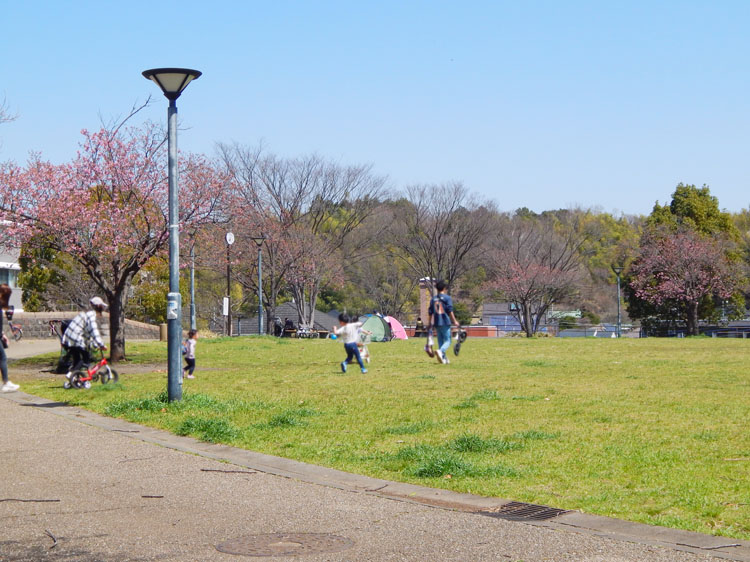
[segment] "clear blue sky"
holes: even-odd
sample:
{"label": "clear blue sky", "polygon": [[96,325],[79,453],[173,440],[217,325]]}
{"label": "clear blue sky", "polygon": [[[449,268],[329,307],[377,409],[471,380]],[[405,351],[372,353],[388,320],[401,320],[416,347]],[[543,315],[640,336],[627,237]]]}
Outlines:
{"label": "clear blue sky", "polygon": [[216,142],[264,143],[268,150],[286,157],[314,153],[346,164],[370,163],[398,190],[410,184],[459,180],[476,193],[495,200],[507,212],[524,206],[536,211],[579,205],[617,213],[648,214],[656,200],[667,202],[677,183],[708,184],[722,207],[733,212],[750,207],[750,32],[750,1],[448,1],[227,1],[71,2],[0,0],[0,94],[19,119],[0,127],[0,160],[25,161],[30,150],[58,163],[74,157],[82,128],[94,129],[152,94],[155,100],[145,117],[165,122],[167,102],[154,84],[141,77],[143,69],[179,65],[204,72],[177,101],[183,130],[179,138],[180,149],[213,154]]}

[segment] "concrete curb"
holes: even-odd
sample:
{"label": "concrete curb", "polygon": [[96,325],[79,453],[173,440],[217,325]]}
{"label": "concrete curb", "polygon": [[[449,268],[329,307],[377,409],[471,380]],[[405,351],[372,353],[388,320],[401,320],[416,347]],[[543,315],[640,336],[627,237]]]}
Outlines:
{"label": "concrete curb", "polygon": [[[4,398],[17,403],[42,409],[56,415],[108,431],[119,432],[134,439],[258,471],[299,481],[356,493],[370,494],[400,501],[412,502],[437,508],[489,515],[511,501],[502,498],[484,497],[373,478],[222,445],[206,443],[189,437],[182,437],[115,418],[109,418],[81,409],[20,392],[0,395]],[[551,519],[542,521],[522,520],[525,524],[603,537],[616,540],[662,547],[729,560],[750,562],[750,542],[636,523],[577,512],[567,512]]]}

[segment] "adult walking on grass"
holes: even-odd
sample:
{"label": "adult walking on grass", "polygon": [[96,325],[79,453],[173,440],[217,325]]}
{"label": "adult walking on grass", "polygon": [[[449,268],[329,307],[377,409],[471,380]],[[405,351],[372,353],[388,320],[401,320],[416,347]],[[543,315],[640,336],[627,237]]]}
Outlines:
{"label": "adult walking on grass", "polygon": [[438,344],[438,349],[434,352],[438,362],[445,364],[449,362],[446,352],[450,346],[451,340],[451,325],[460,326],[454,315],[452,299],[447,293],[447,286],[444,280],[438,280],[435,286],[438,293],[431,299],[428,312],[429,318],[428,329],[433,328],[437,334]]}
{"label": "adult walking on grass", "polygon": [[4,393],[18,391],[19,385],[12,383],[9,379],[8,374],[6,349],[9,344],[8,339],[4,332],[3,325],[3,316],[2,311],[9,307],[9,302],[12,291],[9,285],[4,283],[0,285],[0,372],[2,375],[2,383],[1,391]]}

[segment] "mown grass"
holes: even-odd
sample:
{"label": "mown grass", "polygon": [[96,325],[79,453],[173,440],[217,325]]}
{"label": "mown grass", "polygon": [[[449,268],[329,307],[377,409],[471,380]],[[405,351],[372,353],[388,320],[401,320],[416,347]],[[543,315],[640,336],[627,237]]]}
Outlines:
{"label": "mown grass", "polygon": [[342,346],[336,342],[259,338],[200,340],[195,380],[185,380],[183,401],[169,404],[166,399],[165,344],[129,344],[130,364],[162,362],[153,373],[123,375],[118,386],[95,386],[89,391],[64,391],[59,377],[24,383],[24,391],[173,432],[376,477],[601,514],[630,520],[750,540],[750,438],[748,434],[750,386],[748,342],[744,340],[692,339],[526,339],[470,340],[449,366],[427,359],[418,340],[371,345],[373,360],[365,376],[357,368],[341,374]]}

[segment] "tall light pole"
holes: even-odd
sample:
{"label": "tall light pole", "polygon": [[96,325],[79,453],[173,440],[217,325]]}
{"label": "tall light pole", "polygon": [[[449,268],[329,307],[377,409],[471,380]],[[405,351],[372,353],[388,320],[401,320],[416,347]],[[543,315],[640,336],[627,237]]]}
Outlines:
{"label": "tall light pole", "polygon": [[619,339],[621,336],[621,305],[620,282],[620,276],[624,268],[621,266],[612,265],[612,271],[616,274],[617,284],[617,321],[616,334]]}
{"label": "tall light pole", "polygon": [[263,304],[262,281],[262,246],[266,238],[262,233],[261,235],[251,238],[256,243],[258,251],[257,257],[258,269],[258,298],[259,302],[258,307],[258,331],[259,335],[263,335]]}
{"label": "tall light pole", "polygon": [[190,329],[194,331],[197,330],[196,310],[195,301],[195,254],[194,249],[195,241],[194,238],[191,242],[190,259],[191,257],[190,278]]}
{"label": "tall light pole", "polygon": [[226,261],[227,267],[226,280],[227,284],[226,293],[227,327],[226,329],[227,335],[231,337],[232,333],[231,299],[231,272],[230,249],[235,240],[234,234],[232,232],[228,232],[225,237],[227,248],[227,257]]}
{"label": "tall light pole", "polygon": [[179,216],[178,193],[177,144],[177,112],[176,101],[190,82],[201,76],[201,72],[195,70],[178,68],[159,68],[143,71],[143,76],[157,84],[169,101],[168,114],[168,159],[169,253],[169,290],[167,298],[168,350],[168,401],[178,401],[182,399],[182,374],[181,341],[182,337],[181,298],[179,290]]}

